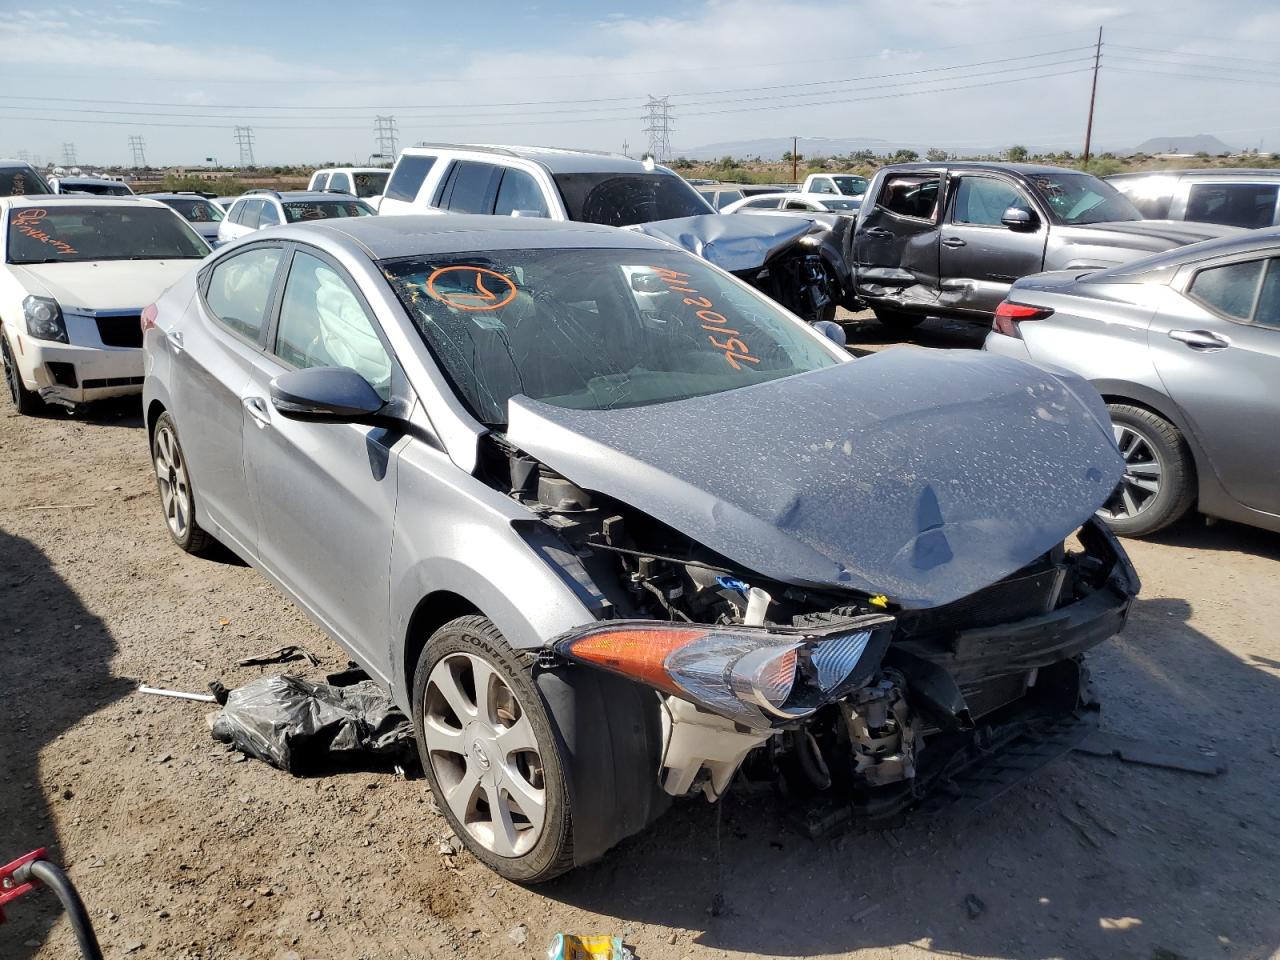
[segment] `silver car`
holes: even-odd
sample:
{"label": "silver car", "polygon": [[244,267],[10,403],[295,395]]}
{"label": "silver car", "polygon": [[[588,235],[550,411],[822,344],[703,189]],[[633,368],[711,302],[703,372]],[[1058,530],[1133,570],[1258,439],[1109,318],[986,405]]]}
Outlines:
{"label": "silver car", "polygon": [[192,552],[217,539],[265,574],[341,644],[412,718],[423,766],[443,814],[472,853],[502,875],[525,883],[546,879],[602,854],[686,794],[718,799],[738,772],[787,779],[795,802],[869,818],[889,816],[1012,748],[1019,757],[972,782],[988,790],[1056,755],[1096,716],[1081,655],[1121,629],[1138,582],[1116,539],[1092,516],[1122,472],[1098,394],[1077,378],[974,352],[892,351],[858,360],[741,281],[681,249],[635,232],[575,222],[442,215],[356,218],[284,226],[223,247],[146,311],[144,408],[162,508],[174,541]]}
{"label": "silver car", "polygon": [[998,311],[985,350],[1070,370],[1088,379],[1108,402],[1117,444],[1126,461],[1124,481],[1102,514],[1117,532],[1135,537],[1152,533],[1176,521],[1195,504],[1200,513],[1280,531],[1280,389],[1280,230],[1268,229],[1196,244],[1102,272],[1081,275],[1073,270],[1019,279]]}

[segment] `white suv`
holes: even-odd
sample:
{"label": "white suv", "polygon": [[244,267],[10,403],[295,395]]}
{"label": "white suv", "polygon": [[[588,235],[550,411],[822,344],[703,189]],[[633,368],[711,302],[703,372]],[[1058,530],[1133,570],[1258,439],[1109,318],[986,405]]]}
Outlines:
{"label": "white suv", "polygon": [[391,171],[386,168],[327,168],[315,170],[307,187],[309,191],[346,193],[368,200],[376,206],[377,200],[383,193]]}
{"label": "white suv", "polygon": [[432,145],[404,149],[393,169],[379,208],[379,214],[441,213],[445,212],[536,217],[623,226],[708,214],[715,212],[688,183],[667,168],[613,154],[526,146]]}

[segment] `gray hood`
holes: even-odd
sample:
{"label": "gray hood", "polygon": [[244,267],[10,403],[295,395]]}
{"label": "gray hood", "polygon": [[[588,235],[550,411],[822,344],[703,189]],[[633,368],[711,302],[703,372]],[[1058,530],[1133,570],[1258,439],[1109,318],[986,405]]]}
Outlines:
{"label": "gray hood", "polygon": [[709,214],[647,223],[632,228],[639,232],[674,243],[728,272],[758,268],[807,234],[820,233],[828,227],[805,217],[788,218],[747,214]]}
{"label": "gray hood", "polygon": [[1058,239],[1101,247],[1114,247],[1135,253],[1158,253],[1189,244],[1239,233],[1242,228],[1208,223],[1163,220],[1140,220],[1097,223],[1097,224],[1055,226],[1052,231]]}
{"label": "gray hood", "polygon": [[642,407],[603,411],[569,410],[519,396],[510,400],[508,440],[576,483],[640,509],[745,568],[779,582],[884,594],[907,608],[932,607],[952,602],[1011,574],[1067,537],[1103,503],[1121,477],[1122,466],[1100,397],[1085,381],[991,354],[899,348],[820,370],[705,397]]}

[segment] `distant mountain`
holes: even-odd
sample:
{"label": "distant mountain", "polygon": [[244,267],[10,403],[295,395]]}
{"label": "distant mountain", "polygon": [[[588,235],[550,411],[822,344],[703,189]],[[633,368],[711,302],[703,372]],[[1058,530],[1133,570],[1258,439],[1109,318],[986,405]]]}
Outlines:
{"label": "distant mountain", "polygon": [[1180,137],[1158,137],[1147,139],[1127,153],[1160,154],[1164,153],[1185,154],[1207,153],[1214,157],[1219,154],[1234,152],[1232,148],[1213,135],[1199,134],[1199,135]]}

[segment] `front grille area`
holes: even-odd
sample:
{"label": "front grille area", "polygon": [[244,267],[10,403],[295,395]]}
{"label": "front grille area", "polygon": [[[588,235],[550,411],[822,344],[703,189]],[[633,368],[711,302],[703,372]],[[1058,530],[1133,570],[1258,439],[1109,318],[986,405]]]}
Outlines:
{"label": "front grille area", "polygon": [[95,318],[99,334],[103,344],[107,346],[120,347],[141,348],[143,341],[140,314],[130,314],[111,316],[99,316]]}
{"label": "front grille area", "polygon": [[119,386],[140,385],[144,382],[144,377],[138,376],[136,377],[122,377],[89,379],[85,380],[82,385],[84,389],[90,389]]}

